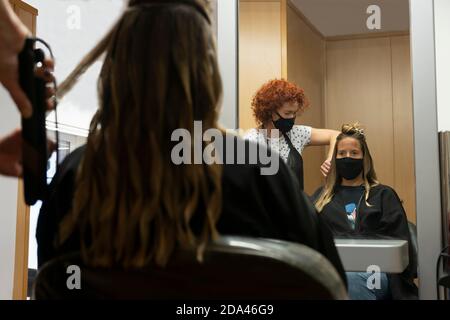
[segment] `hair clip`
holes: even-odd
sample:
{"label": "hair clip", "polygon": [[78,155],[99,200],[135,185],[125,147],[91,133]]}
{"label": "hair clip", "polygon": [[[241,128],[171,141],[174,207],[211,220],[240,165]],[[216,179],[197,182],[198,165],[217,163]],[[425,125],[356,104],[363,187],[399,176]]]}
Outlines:
{"label": "hair clip", "polygon": [[356,128],[356,127],[352,129],[355,131],[359,134],[365,137],[365,133],[364,129],[360,128]]}

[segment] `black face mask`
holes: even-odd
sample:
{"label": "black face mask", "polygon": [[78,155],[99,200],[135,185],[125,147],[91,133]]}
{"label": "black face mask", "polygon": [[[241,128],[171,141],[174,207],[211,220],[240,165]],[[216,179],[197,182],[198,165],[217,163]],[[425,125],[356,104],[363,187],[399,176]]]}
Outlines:
{"label": "black face mask", "polygon": [[295,117],[288,119],[286,119],[282,117],[277,113],[277,115],[281,118],[273,122],[274,126],[282,133],[287,133],[292,130],[293,127],[295,123]]}
{"label": "black face mask", "polygon": [[340,159],[336,159],[336,168],[338,175],[346,179],[347,180],[352,180],[358,177],[358,175],[362,172],[363,168],[363,159],[346,158],[342,158]]}

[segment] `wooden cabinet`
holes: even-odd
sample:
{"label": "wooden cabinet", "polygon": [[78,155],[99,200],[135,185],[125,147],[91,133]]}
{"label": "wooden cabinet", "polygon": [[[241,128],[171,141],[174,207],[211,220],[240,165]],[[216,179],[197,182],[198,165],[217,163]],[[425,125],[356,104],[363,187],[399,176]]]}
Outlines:
{"label": "wooden cabinet", "polygon": [[[18,195],[16,229],[15,254],[14,276],[13,299],[18,300],[25,300],[27,296],[28,270],[28,260],[29,232],[30,208],[25,204],[23,196],[23,181],[19,181]],[[9,0],[15,12],[22,22],[26,25],[33,35],[36,35],[36,25],[38,10],[21,0]]]}
{"label": "wooden cabinet", "polygon": [[[325,40],[299,18],[299,13],[288,0],[240,0],[239,6],[239,127],[244,130],[256,127],[256,125],[251,108],[251,101],[254,95],[261,86],[269,80],[283,78],[293,82],[304,88],[310,102],[310,107],[302,116],[297,119],[297,124],[303,124],[318,128],[324,127],[324,117],[323,113],[324,103]],[[325,158],[325,148],[308,148],[303,152],[305,180],[305,190],[311,194],[322,182],[322,177],[320,173],[320,166]]]}
{"label": "wooden cabinet", "polygon": [[25,2],[26,1],[18,0],[9,0],[15,12],[21,20],[29,29],[34,36],[36,33],[36,25],[38,13],[38,10]]}
{"label": "wooden cabinet", "polygon": [[249,0],[241,0],[239,3],[239,128],[247,130],[256,126],[251,108],[251,101],[255,93],[266,81],[276,78],[286,77],[286,69],[282,67],[286,65],[285,51],[281,48],[285,47],[285,28],[282,28],[283,22],[282,8],[285,0],[279,1]]}

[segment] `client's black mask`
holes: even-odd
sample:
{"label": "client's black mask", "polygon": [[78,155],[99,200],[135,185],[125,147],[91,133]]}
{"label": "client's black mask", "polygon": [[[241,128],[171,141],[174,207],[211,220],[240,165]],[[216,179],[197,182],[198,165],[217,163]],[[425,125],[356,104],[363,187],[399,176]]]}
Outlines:
{"label": "client's black mask", "polygon": [[362,172],[363,168],[363,159],[356,159],[347,157],[347,158],[336,159],[336,168],[338,175],[346,179],[347,180],[352,180],[356,178]]}

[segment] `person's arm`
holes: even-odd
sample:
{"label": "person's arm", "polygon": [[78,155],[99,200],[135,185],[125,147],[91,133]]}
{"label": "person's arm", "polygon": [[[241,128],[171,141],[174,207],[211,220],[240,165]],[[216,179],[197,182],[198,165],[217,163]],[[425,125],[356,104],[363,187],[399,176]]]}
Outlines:
{"label": "person's arm", "polygon": [[0,173],[4,175],[9,176],[18,177],[22,175],[22,167],[21,163],[22,157],[22,139],[20,130],[16,130],[4,138],[0,138]]}
{"label": "person's arm", "polygon": [[15,103],[24,117],[30,117],[32,113],[32,107],[30,102],[21,88],[19,82],[18,55],[24,46],[26,38],[30,33],[23,23],[19,19],[15,14],[7,0],[0,0],[0,83],[7,89]]}
{"label": "person's arm", "polygon": [[[22,138],[20,130],[16,130],[4,137],[0,137],[0,175],[3,175],[15,177],[21,177],[23,169],[22,166]],[[48,83],[53,83],[54,77],[50,72],[53,68],[53,61],[48,59],[44,61],[43,66],[37,69],[35,75],[43,79]],[[46,91],[47,105],[47,109],[50,110],[54,108],[54,102],[52,99],[55,93],[55,88],[47,88]],[[49,150],[52,152],[55,147],[53,143],[49,141]]]}
{"label": "person's arm", "polygon": [[45,263],[54,258],[60,253],[67,253],[79,250],[79,238],[76,232],[63,244],[58,241],[59,226],[71,209],[75,191],[76,175],[83,156],[85,151],[85,146],[82,146],[67,156],[59,167],[48,189],[47,197],[42,203],[37,223],[36,232],[36,239],[38,247],[37,255],[38,257],[38,268],[41,268]]}
{"label": "person's arm", "polygon": [[[25,93],[21,88],[19,81],[19,73],[18,56],[24,45],[26,37],[30,34],[28,30],[14,13],[8,1],[6,0],[0,0],[0,82],[9,92],[12,98],[20,111],[25,118],[30,117],[32,113],[32,106]],[[22,158],[22,143],[20,131],[16,130],[4,138],[0,138],[0,174],[10,176],[21,176],[22,172],[22,168],[21,164]],[[46,58],[42,67],[37,69],[35,74],[43,79],[48,83],[52,83],[54,79],[53,72],[54,64],[52,60]],[[51,98],[55,92],[55,88],[47,88],[46,95],[48,99],[46,108],[51,109],[55,106]]]}
{"label": "person's arm", "polygon": [[389,187],[385,187],[380,196],[381,208],[382,214],[380,222],[376,231],[380,234],[394,238],[408,240],[409,238],[409,234],[408,221],[406,213],[404,209],[401,201],[398,195],[395,190]]}
{"label": "person's arm", "polygon": [[[3,175],[13,177],[21,177],[23,172],[22,161],[22,135],[21,130],[17,129],[8,135],[0,139],[0,174]],[[50,155],[56,148],[56,144],[48,139],[48,149]]]}
{"label": "person's arm", "polygon": [[399,286],[391,286],[392,290],[396,290],[396,293],[392,292],[393,296],[400,296],[404,299],[417,299],[417,288],[414,283],[413,280],[417,272],[417,257],[412,245],[411,235],[409,231],[408,219],[400,198],[393,188],[387,187],[382,192],[380,201],[382,214],[376,233],[390,238],[408,240],[408,249],[409,263],[407,267],[400,276],[400,279],[402,279],[403,285]]}
{"label": "person's arm", "polygon": [[329,147],[328,155],[325,161],[321,167],[321,171],[324,177],[328,177],[327,176],[331,168],[331,161],[336,143],[336,139],[340,132],[333,130],[312,128],[311,133],[311,140],[309,144],[311,146],[324,146],[328,145]]}

